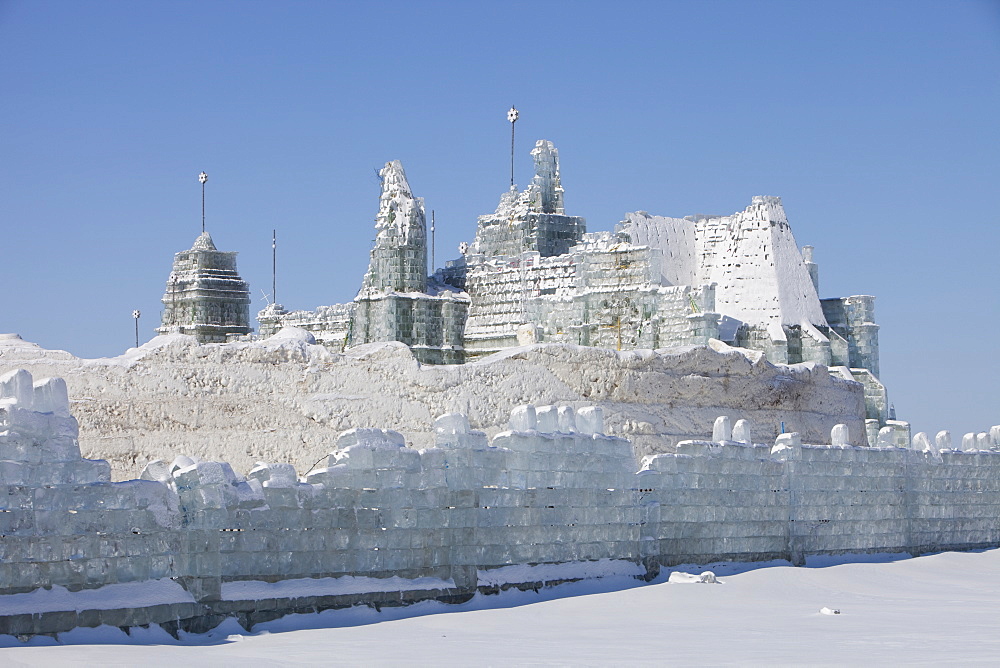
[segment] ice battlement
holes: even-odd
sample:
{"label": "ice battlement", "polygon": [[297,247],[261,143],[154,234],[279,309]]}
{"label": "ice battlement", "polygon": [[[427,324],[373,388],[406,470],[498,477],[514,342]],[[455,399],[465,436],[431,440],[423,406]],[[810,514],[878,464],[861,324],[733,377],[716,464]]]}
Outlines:
{"label": "ice battlement", "polygon": [[[22,636],[57,633],[79,626],[160,624],[169,630],[206,628],[225,616],[236,616],[246,627],[295,610],[406,603],[430,598],[453,602],[508,587],[541,586],[530,569],[510,566],[548,564],[567,579],[586,577],[587,563],[646,578],[673,564],[786,559],[799,564],[808,555],[980,548],[1000,545],[1000,425],[963,443],[970,451],[951,449],[943,435],[933,443],[919,433],[908,447],[859,447],[846,425],[835,425],[827,446],[804,445],[798,433],[780,434],[772,445],[753,444],[750,420],[718,417],[710,439],[682,441],[674,453],[652,455],[637,463],[629,440],[606,434],[601,406],[518,406],[511,411],[506,430],[489,439],[458,412],[435,419],[433,447],[411,449],[400,432],[381,428],[353,428],[341,433],[323,465],[300,473],[288,463],[259,463],[243,476],[226,463],[185,456],[148,463],[139,480],[108,483],[106,463],[80,458],[64,385],[57,378],[36,383],[21,369],[0,377],[2,416],[0,478],[0,632]],[[106,603],[124,586],[134,594],[128,605]],[[41,588],[60,588],[61,597],[36,597]]]}

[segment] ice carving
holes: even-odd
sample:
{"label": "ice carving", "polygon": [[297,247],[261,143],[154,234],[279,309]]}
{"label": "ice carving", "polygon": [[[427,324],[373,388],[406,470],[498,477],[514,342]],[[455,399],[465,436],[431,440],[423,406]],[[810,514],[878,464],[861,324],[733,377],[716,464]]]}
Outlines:
{"label": "ice carving", "polygon": [[165,483],[169,482],[172,478],[172,466],[161,460],[153,460],[146,465],[140,475],[140,479],[160,482]]}
{"label": "ice carving", "polygon": [[771,456],[784,460],[800,459],[802,455],[802,444],[800,434],[797,432],[778,434],[774,445],[771,449]]}
{"label": "ice carving", "polygon": [[937,450],[935,446],[925,432],[919,432],[913,436],[912,443],[912,448],[917,451],[932,454],[936,454]]}
{"label": "ice carving", "polygon": [[31,374],[27,370],[20,369],[11,371],[0,376],[0,400],[9,399],[23,410],[31,410],[34,399],[34,391]]}
{"label": "ice carving", "polygon": [[558,407],[554,406],[542,406],[536,408],[537,427],[538,431],[546,433],[554,433],[559,431]]}
{"label": "ice carving", "polygon": [[535,406],[529,404],[516,407],[512,409],[509,422],[509,429],[513,431],[532,431],[537,429],[537,419]]}
{"label": "ice carving", "polygon": [[189,249],[175,254],[172,269],[167,281],[166,290],[161,300],[164,306],[161,323],[157,331],[160,335],[179,334],[193,335],[200,343],[225,342],[229,336],[241,336],[251,333],[249,313],[249,285],[238,273],[236,259],[237,253],[218,251],[210,235],[204,231]]}
{"label": "ice carving", "polygon": [[423,198],[414,198],[400,160],[386,162],[379,174],[382,182],[379,208],[375,222],[376,244],[372,251],[369,269],[364,278],[361,292],[379,293],[384,292],[426,292],[427,286],[426,266],[427,260],[426,227]]}
{"label": "ice carving", "polygon": [[732,431],[729,416],[721,416],[715,419],[713,427],[712,441],[718,443],[732,440]]}
{"label": "ice carving", "polygon": [[299,484],[298,477],[294,467],[290,464],[286,463],[265,463],[261,462],[248,473],[248,483],[252,480],[256,480],[260,482],[263,488],[294,488]]}
{"label": "ice carving", "polygon": [[466,415],[458,413],[440,415],[435,421],[435,443],[438,448],[465,448],[482,449],[488,447],[488,441],[485,432],[471,429]]}
{"label": "ice carving", "polygon": [[935,438],[936,446],[939,451],[952,449],[952,436],[950,431],[942,430],[937,433]]}
{"label": "ice carving", "polygon": [[752,445],[751,422],[746,419],[740,419],[734,424],[732,432],[732,440],[748,445]]}
{"label": "ice carving", "polygon": [[597,435],[604,434],[604,418],[603,409],[599,406],[587,406],[579,409],[576,413],[576,421],[577,429],[581,434]]}
{"label": "ice carving", "polygon": [[561,406],[557,408],[558,431],[564,433],[574,433],[577,431],[576,424],[576,416],[573,408],[569,406]]}
{"label": "ice carving", "polygon": [[[0,477],[19,467],[29,472],[3,496],[5,548],[0,595],[24,592],[43,586],[100,587],[107,584],[172,579],[185,585],[193,614],[251,614],[259,605],[222,592],[280,590],[288,600],[260,607],[269,613],[317,604],[293,582],[333,572],[373,586],[337,603],[350,605],[385,592],[426,590],[428,596],[472,595],[483,581],[476,572],[507,573],[504,583],[531,585],[530,573],[553,572],[561,563],[592,565],[622,559],[632,574],[646,573],[670,562],[707,563],[716,558],[755,560],[784,555],[800,564],[807,554],[905,551],[913,523],[934,519],[918,537],[919,545],[979,546],[1000,541],[996,520],[1000,494],[982,484],[1000,471],[1000,452],[951,453],[946,457],[916,457],[906,450],[848,447],[845,430],[832,429],[833,446],[803,445],[799,433],[781,434],[773,446],[734,447],[706,441],[683,441],[674,453],[645,457],[638,472],[629,441],[600,434],[601,409],[595,406],[575,409],[575,431],[567,431],[568,406],[542,407],[543,420],[558,430],[510,429],[482,447],[465,414],[447,414],[435,420],[435,432],[452,443],[450,448],[408,449],[400,433],[382,429],[355,429],[342,433],[325,469],[311,473],[306,484],[288,463],[257,463],[245,479],[225,463],[180,456],[171,464],[156,460],[145,467],[142,480],[89,484],[32,476],[56,465],[9,457],[28,441],[17,430],[18,415],[37,426],[73,419],[21,408],[8,396],[2,408],[16,423],[0,433]],[[133,610],[112,611],[127,624],[177,620],[181,613],[168,606],[148,606],[138,596]],[[60,616],[28,615],[33,634],[44,624],[104,623],[90,610]],[[530,406],[521,406],[511,416],[512,427],[529,427]],[[435,587],[407,588],[407,581],[432,577]],[[749,438],[749,424],[739,420],[731,436]],[[923,431],[912,438],[917,449],[931,447]],[[0,609],[0,625],[21,623]],[[974,445],[992,433],[971,434]],[[889,426],[893,441],[902,431]],[[64,437],[43,437],[41,445]]]}

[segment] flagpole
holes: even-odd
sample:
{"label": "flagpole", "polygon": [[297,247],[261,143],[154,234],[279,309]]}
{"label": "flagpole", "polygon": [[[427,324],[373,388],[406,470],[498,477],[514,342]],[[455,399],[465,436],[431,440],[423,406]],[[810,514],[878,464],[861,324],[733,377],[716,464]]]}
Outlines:
{"label": "flagpole", "polygon": [[208,177],[206,172],[202,171],[199,175],[199,181],[202,186],[202,234],[206,233],[205,232],[205,185],[207,181]]}
{"label": "flagpole", "polygon": [[519,115],[518,111],[513,105],[508,112],[507,117],[511,125],[511,189],[515,188],[514,173],[515,147],[515,131],[514,127]]}

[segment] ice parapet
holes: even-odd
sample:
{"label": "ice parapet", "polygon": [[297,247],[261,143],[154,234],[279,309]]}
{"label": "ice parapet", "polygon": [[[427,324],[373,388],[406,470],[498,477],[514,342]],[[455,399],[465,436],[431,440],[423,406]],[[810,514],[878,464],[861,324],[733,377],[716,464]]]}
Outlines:
{"label": "ice parapet", "polygon": [[[384,601],[407,602],[404,580],[432,578],[437,585],[428,597],[468,596],[482,587],[528,584],[547,568],[518,566],[627,561],[630,573],[653,575],[662,564],[788,559],[798,564],[812,554],[966,548],[1000,544],[1000,452],[946,450],[932,457],[911,448],[850,446],[843,431],[834,427],[831,446],[803,444],[799,433],[779,434],[773,447],[751,444],[749,424],[739,420],[730,438],[681,442],[676,453],[646,457],[638,468],[629,441],[602,433],[600,408],[575,406],[517,407],[511,412],[510,429],[489,440],[460,413],[442,415],[433,426],[442,447],[411,449],[398,431],[368,428],[343,431],[324,468],[307,472],[305,483],[289,463],[257,463],[245,478],[228,464],[184,456],[148,464],[141,479],[120,483],[98,482],[94,470],[87,485],[51,474],[62,465],[90,467],[107,464],[76,458],[60,462],[34,461],[39,451],[67,436],[24,437],[16,425],[30,422],[33,434],[72,419],[18,407],[28,382],[35,408],[59,406],[36,398],[29,374],[6,377],[0,470],[7,492],[0,496],[0,531],[4,558],[0,564],[0,596],[56,585],[77,589],[167,579],[182,583],[199,607],[187,614],[214,615],[297,609]],[[348,576],[373,580],[372,589],[326,602],[305,596],[261,603],[222,596],[224,591],[287,591],[292,588],[233,585]],[[125,625],[150,622],[151,609],[139,606],[116,617]],[[95,617],[70,611],[50,624],[73,625]],[[9,631],[26,620],[4,614],[0,605],[0,628]],[[510,573],[502,582],[481,583],[479,572]],[[991,443],[996,430],[971,434],[975,446],[983,434]],[[913,438],[918,449],[930,443],[925,433]],[[703,429],[727,436],[707,419]],[[41,622],[27,614],[32,634]]]}

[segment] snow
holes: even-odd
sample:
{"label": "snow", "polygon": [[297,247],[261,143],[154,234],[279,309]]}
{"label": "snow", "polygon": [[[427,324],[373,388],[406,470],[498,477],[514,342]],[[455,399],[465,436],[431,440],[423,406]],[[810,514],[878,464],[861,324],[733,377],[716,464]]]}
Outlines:
{"label": "snow", "polygon": [[322,596],[384,592],[422,591],[427,590],[455,588],[455,581],[429,577],[406,579],[395,576],[387,578],[346,576],[334,578],[304,578],[285,580],[273,583],[253,580],[228,582],[222,583],[222,600],[255,600],[315,596]]}
{"label": "snow", "polygon": [[497,586],[510,583],[539,582],[620,576],[645,576],[645,569],[634,563],[622,560],[601,559],[597,561],[579,562],[570,562],[559,564],[516,565],[478,571],[478,582],[480,586]]}
{"label": "snow", "polygon": [[716,311],[731,318],[719,332],[723,339],[734,334],[732,319],[755,325],[775,325],[767,328],[773,340],[784,341],[781,325],[805,326],[811,335],[821,341],[827,338],[812,325],[827,325],[816,290],[796,243],[779,197],[755,196],[747,209],[728,216],[694,216],[683,219],[649,215],[644,212],[628,213],[621,226],[635,245],[647,245],[662,253],[662,274],[664,283],[670,285],[690,285],[717,284],[715,295]]}
{"label": "snow", "polygon": [[672,584],[719,584],[721,583],[717,578],[713,571],[705,571],[698,575],[687,573],[680,571],[674,571],[669,574],[668,582]]}
{"label": "snow", "polygon": [[39,589],[28,593],[0,595],[0,612],[6,615],[23,614],[33,614],[58,611],[109,610],[132,607],[144,607],[164,604],[183,603],[195,603],[194,598],[178,583],[167,579],[114,584],[95,589],[88,589],[72,592],[61,586],[54,586],[50,589]]}
{"label": "snow", "polygon": [[231,619],[205,635],[182,634],[178,641],[157,627],[132,630],[130,636],[114,628],[80,629],[59,636],[62,643],[39,637],[25,647],[11,637],[0,637],[0,659],[6,665],[44,666],[77,665],[215,666],[240,664],[288,666],[315,663],[342,665],[623,665],[839,665],[860,663],[882,665],[994,664],[1000,647],[998,600],[1000,596],[1000,549],[968,553],[943,553],[905,560],[897,555],[870,556],[870,563],[840,563],[827,557],[822,567],[796,568],[779,564],[708,564],[726,583],[722,586],[681,586],[667,582],[666,571],[652,584],[618,577],[562,585],[537,592],[511,590],[458,605],[429,602],[377,611],[367,606],[288,617],[257,626],[250,634]]}
{"label": "snow", "polygon": [[[433,444],[433,419],[442,414],[460,412],[491,437],[505,428],[512,409],[527,402],[573,406],[602,405],[608,432],[632,439],[637,456],[672,450],[678,440],[709,437],[714,420],[721,415],[752,420],[758,441],[770,440],[773,428],[784,421],[802,433],[805,442],[825,443],[834,424],[847,423],[852,434],[863,435],[864,395],[861,386],[830,377],[824,369],[769,364],[758,353],[717,345],[718,350],[695,347],[625,352],[569,345],[537,344],[511,349],[469,365],[421,366],[403,343],[366,344],[341,355],[309,342],[294,331],[264,341],[198,345],[191,336],[162,335],[116,359],[83,360],[13,338],[0,339],[0,373],[24,367],[36,378],[64,377],[75,417],[80,421],[80,445],[85,455],[109,460],[115,480],[135,478],[148,460],[173,461],[178,454],[231,463],[236,472],[247,473],[258,461],[289,462],[301,473],[334,448],[338,432],[355,427],[389,427],[403,434],[410,447],[423,448]],[[776,383],[782,383],[780,408],[774,402]]]}

